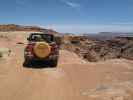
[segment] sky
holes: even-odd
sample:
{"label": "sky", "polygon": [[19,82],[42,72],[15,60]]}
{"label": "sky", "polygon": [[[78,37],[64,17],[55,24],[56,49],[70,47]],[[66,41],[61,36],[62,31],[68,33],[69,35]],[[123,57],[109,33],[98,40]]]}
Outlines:
{"label": "sky", "polygon": [[93,33],[106,31],[115,32],[133,32],[133,0],[0,0],[0,24],[11,24],[30,25],[41,26],[41,27],[53,29],[60,32],[77,33]]}

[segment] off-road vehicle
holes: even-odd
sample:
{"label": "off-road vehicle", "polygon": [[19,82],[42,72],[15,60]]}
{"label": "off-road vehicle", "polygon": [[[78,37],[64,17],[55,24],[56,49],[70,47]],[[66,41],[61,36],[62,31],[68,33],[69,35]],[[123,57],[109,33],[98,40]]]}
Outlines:
{"label": "off-road vehicle", "polygon": [[36,61],[43,61],[47,62],[48,61],[51,67],[56,67],[57,65],[59,54],[59,46],[56,42],[55,36],[51,34],[41,33],[31,33],[27,39],[28,40],[28,44],[25,49],[24,54],[24,56],[25,60],[24,65],[29,65],[31,62]]}

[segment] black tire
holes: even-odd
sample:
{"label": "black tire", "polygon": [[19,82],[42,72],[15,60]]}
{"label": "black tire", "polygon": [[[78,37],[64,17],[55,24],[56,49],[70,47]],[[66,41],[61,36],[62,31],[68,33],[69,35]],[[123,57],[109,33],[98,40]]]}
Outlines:
{"label": "black tire", "polygon": [[56,60],[51,60],[50,63],[50,67],[57,67],[58,61],[58,59],[54,59]]}
{"label": "black tire", "polygon": [[32,62],[28,59],[26,57],[23,65],[24,67],[28,67],[31,63]]}

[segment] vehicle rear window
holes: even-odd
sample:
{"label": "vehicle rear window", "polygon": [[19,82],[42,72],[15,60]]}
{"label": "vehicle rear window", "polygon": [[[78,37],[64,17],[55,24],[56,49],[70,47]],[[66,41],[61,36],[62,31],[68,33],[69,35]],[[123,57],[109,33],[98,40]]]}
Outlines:
{"label": "vehicle rear window", "polygon": [[54,41],[54,39],[53,35],[45,34],[32,34],[30,37],[30,41],[36,41],[34,42],[41,41],[45,41],[49,43]]}

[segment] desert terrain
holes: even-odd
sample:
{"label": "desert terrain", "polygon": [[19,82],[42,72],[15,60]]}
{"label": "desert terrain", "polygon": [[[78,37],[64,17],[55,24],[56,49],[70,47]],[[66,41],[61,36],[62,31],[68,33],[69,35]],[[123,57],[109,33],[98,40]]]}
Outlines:
{"label": "desert terrain", "polygon": [[27,43],[26,38],[27,36],[30,32],[29,31],[25,32],[15,31],[17,32],[0,32],[0,48],[7,48],[10,50],[9,54],[4,54],[7,55],[3,58],[0,58],[0,100],[133,100],[133,61],[121,58],[119,59],[112,59],[104,61],[94,62],[89,62],[83,59],[77,55],[73,52],[71,52],[65,49],[60,50],[60,55],[59,62],[57,68],[41,67],[40,68],[40,65],[35,66],[38,68],[32,68],[34,67],[28,68],[23,66],[24,59],[23,55],[24,51],[24,49]]}

